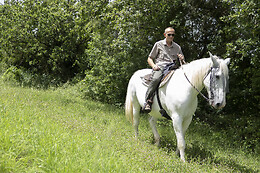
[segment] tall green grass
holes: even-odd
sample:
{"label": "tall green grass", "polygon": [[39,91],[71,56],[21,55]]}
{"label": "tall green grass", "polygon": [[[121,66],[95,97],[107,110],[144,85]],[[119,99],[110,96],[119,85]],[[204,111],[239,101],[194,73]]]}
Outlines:
{"label": "tall green grass", "polygon": [[162,139],[162,145],[159,149],[153,145],[153,136],[147,121],[148,115],[142,115],[140,127],[140,136],[137,141],[134,137],[134,131],[131,124],[125,120],[124,110],[110,105],[103,104],[89,100],[85,100],[78,97],[75,88],[60,89],[52,90],[38,90],[27,88],[12,87],[0,83],[0,172],[103,172],[260,172],[259,160],[259,156],[251,153],[247,153],[244,149],[234,145],[228,139],[229,133],[221,134],[207,125],[194,120],[187,133],[186,139],[187,143],[186,153],[187,163],[182,163],[174,153],[176,146],[176,140],[170,121],[160,121],[158,126]]}

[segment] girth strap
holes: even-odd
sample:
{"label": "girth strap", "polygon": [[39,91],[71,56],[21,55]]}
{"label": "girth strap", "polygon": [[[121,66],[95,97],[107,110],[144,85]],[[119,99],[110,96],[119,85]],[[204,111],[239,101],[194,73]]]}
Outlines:
{"label": "girth strap", "polygon": [[159,88],[157,88],[156,91],[155,95],[156,94],[157,95],[157,99],[160,110],[159,111],[163,117],[167,118],[169,120],[173,120],[171,118],[163,108],[161,104],[161,102],[159,96],[159,91],[158,93]]}

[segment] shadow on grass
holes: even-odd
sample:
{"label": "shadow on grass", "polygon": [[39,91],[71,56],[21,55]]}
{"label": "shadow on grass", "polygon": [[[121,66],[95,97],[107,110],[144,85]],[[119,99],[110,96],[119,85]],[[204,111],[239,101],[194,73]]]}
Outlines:
{"label": "shadow on grass", "polygon": [[224,165],[228,167],[236,172],[241,172],[256,173],[259,171],[255,170],[254,170],[245,166],[241,165],[235,161],[231,158],[215,157],[213,151],[210,151],[205,148],[202,148],[198,145],[193,143],[192,146],[193,147],[187,147],[186,149],[186,153],[188,160],[189,161],[193,160],[197,160],[201,164],[205,162],[208,163],[218,165]]}
{"label": "shadow on grass", "polygon": [[[201,164],[205,163],[209,164],[220,165],[228,167],[234,171],[235,172],[258,173],[257,172],[260,170],[254,170],[245,166],[241,165],[235,161],[230,158],[222,158],[224,157],[216,158],[214,155],[213,151],[211,151],[206,148],[201,147],[199,144],[193,143],[189,146],[187,146],[185,151],[186,157],[188,162],[195,161]],[[161,148],[170,154],[175,153],[176,149],[176,143],[175,138],[171,138],[166,136],[162,136],[161,139],[161,144],[160,148]]]}

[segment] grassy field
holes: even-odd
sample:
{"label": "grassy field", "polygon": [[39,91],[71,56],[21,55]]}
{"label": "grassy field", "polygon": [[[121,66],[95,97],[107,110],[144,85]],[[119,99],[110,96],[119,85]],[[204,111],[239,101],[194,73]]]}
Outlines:
{"label": "grassy field", "polygon": [[26,88],[12,87],[5,85],[1,83],[0,100],[0,172],[67,172],[71,173],[88,172],[201,172],[260,172],[260,160],[259,155],[255,155],[246,151],[238,146],[234,146],[232,141],[227,140],[230,134],[222,134],[216,131],[207,125],[195,120],[192,123],[187,133],[186,138],[187,145],[186,152],[187,163],[182,163],[178,157],[173,154],[176,147],[176,140],[170,121],[160,121],[158,130],[162,137],[162,145],[159,149],[153,145],[153,137],[147,119],[147,115],[142,115],[140,127],[140,138],[135,140],[132,125],[126,121],[124,114],[124,110],[111,106],[87,100],[81,99],[77,94],[73,88],[50,90],[38,90]]}

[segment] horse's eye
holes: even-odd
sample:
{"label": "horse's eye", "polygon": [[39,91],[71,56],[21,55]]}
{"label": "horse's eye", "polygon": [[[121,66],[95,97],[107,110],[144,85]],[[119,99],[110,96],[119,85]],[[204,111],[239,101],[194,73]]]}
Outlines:
{"label": "horse's eye", "polygon": [[216,79],[219,79],[221,77],[218,75],[216,75]]}

